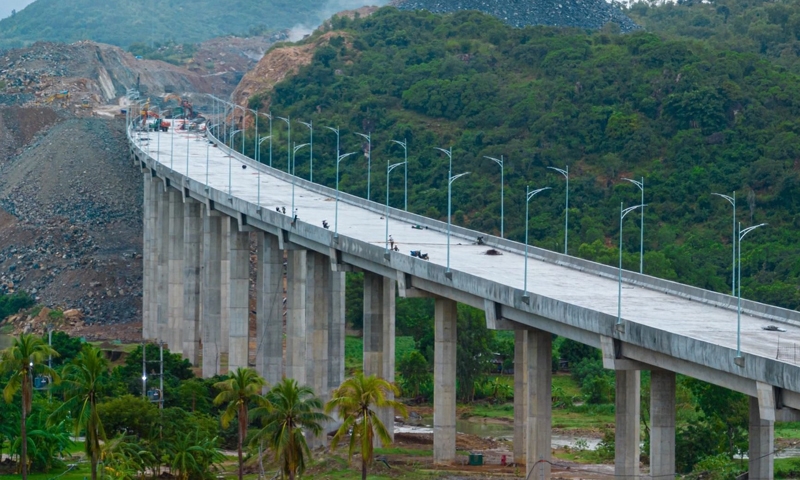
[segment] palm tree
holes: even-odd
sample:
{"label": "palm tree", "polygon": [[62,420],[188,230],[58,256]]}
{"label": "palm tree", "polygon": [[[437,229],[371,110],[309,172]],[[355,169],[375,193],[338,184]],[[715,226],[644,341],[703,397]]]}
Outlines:
{"label": "palm tree", "polygon": [[222,426],[227,428],[234,417],[238,417],[238,451],[239,467],[238,472],[239,480],[243,479],[243,456],[242,451],[243,443],[247,433],[248,421],[248,405],[259,396],[266,381],[252,369],[239,367],[236,371],[230,374],[228,380],[217,383],[213,386],[221,391],[214,400],[215,405],[227,404],[226,408],[221,417]]}
{"label": "palm tree", "polygon": [[31,412],[33,392],[33,374],[49,375],[55,381],[59,380],[58,375],[46,365],[47,359],[52,356],[58,356],[57,352],[44,342],[40,337],[30,334],[22,334],[14,340],[12,346],[3,351],[0,357],[0,373],[12,373],[3,390],[3,397],[7,403],[11,403],[17,392],[21,391],[22,396],[20,429],[21,435],[21,471],[23,480],[27,480],[27,437],[26,424],[27,414]]}
{"label": "palm tree", "polygon": [[213,466],[223,461],[225,457],[219,451],[216,446],[217,438],[213,438],[201,437],[199,430],[195,430],[194,435],[187,435],[183,436],[170,446],[172,461],[170,465],[171,469],[180,480],[187,480],[191,477],[197,478],[201,478],[210,471]]}
{"label": "palm tree", "polygon": [[331,442],[331,449],[335,448],[339,441],[352,430],[349,446],[349,455],[351,459],[356,449],[356,445],[360,444],[362,459],[362,479],[367,480],[367,467],[373,460],[373,442],[376,435],[385,446],[391,443],[391,438],[386,428],[380,420],[373,408],[389,407],[393,408],[405,417],[407,413],[405,406],[401,403],[387,398],[387,394],[392,393],[399,396],[399,388],[385,380],[374,375],[366,377],[361,372],[344,381],[333,393],[332,398],[325,406],[325,413],[330,413],[336,408],[343,423],[335,434]]}
{"label": "palm tree", "polygon": [[280,463],[282,474],[292,480],[305,470],[305,457],[311,455],[303,434],[303,430],[318,436],[322,431],[322,424],[331,419],[321,412],[322,402],[308,386],[299,387],[295,380],[285,378],[259,399],[259,406],[252,411],[253,418],[260,418],[263,426],[250,441],[253,445],[265,438],[275,457],[275,461]]}
{"label": "palm tree", "polygon": [[85,431],[85,451],[91,462],[91,480],[97,480],[97,467],[101,453],[100,441],[105,439],[105,432],[97,410],[97,399],[102,377],[108,373],[108,363],[101,350],[89,344],[84,344],[82,348],[73,361],[65,366],[62,372],[66,383],[65,394],[67,400],[50,416],[53,420],[69,411],[74,420],[75,436],[79,435],[80,431]]}

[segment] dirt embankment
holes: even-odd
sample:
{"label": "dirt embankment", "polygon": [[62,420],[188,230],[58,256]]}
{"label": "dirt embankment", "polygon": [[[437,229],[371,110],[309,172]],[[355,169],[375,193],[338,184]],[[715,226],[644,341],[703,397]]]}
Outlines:
{"label": "dirt embankment", "polygon": [[0,138],[0,150],[21,151],[18,155],[4,160],[0,174],[0,294],[24,289],[46,306],[80,310],[87,324],[102,323],[110,324],[140,322],[142,210],[141,174],[131,165],[127,152],[123,121],[94,118],[55,118],[44,113],[45,109],[10,107],[0,107],[0,120],[22,119],[31,116],[43,118],[42,123],[22,123],[34,127],[17,138],[8,132]]}

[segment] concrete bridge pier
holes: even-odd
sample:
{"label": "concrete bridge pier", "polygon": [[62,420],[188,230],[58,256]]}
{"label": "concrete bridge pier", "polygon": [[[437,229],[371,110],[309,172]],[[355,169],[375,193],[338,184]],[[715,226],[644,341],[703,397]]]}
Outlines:
{"label": "concrete bridge pier", "polygon": [[278,237],[262,232],[257,232],[257,246],[256,309],[257,313],[256,344],[256,370],[268,383],[270,387],[279,382],[283,375],[283,286],[284,272],[283,265],[284,251],[279,248]]}
{"label": "concrete bridge pier", "polygon": [[434,418],[433,422],[434,444],[434,464],[450,464],[455,460],[456,452],[456,377],[457,303],[449,299],[438,297],[435,300],[435,339],[434,362]]}
{"label": "concrete bridge pier", "polygon": [[[220,356],[228,357],[226,365],[229,365],[230,339],[230,253],[230,243],[231,221],[230,217],[222,216],[221,227],[221,262],[220,273],[221,277],[220,290],[221,305],[220,322]],[[230,370],[226,368],[219,373],[225,373]]]}
{"label": "concrete bridge pier", "polygon": [[640,444],[640,384],[641,376],[639,370],[616,370],[615,403],[615,476],[621,480],[637,480],[639,476]]}
{"label": "concrete bridge pier", "polygon": [[526,447],[526,433],[527,407],[529,394],[527,389],[528,382],[527,342],[528,336],[526,330],[518,329],[515,333],[514,368],[514,435],[513,439],[514,455],[514,463],[519,464],[526,464],[526,456],[527,452]]}
{"label": "concrete bridge pier", "polygon": [[296,380],[299,385],[307,385],[306,372],[306,293],[307,261],[308,253],[305,249],[293,248],[288,250],[287,259],[287,294],[286,343],[286,356],[285,373],[286,377]]}
{"label": "concrete bridge pier", "polygon": [[169,281],[170,212],[169,196],[164,181],[158,180],[155,196],[155,222],[156,272],[155,294],[156,304],[155,333],[154,338],[161,342],[169,337]]}
{"label": "concrete bridge pier", "polygon": [[[772,480],[774,475],[774,400],[763,413],[759,406],[759,397],[749,397],[749,448],[748,452],[749,462],[749,480]],[[767,409],[773,412],[773,418],[764,418]]]}
{"label": "concrete bridge pier", "polygon": [[[395,377],[395,302],[396,280],[369,272],[364,272],[364,298],[363,307],[364,311],[363,328],[363,368],[365,376],[375,375],[393,384]],[[394,442],[394,408],[378,408],[376,411],[379,418],[386,428]],[[393,401],[394,395],[389,393],[386,398]],[[381,442],[376,438],[374,442],[376,446],[380,446]]]}
{"label": "concrete bridge pier", "polygon": [[330,279],[330,293],[327,297],[329,318],[328,327],[328,354],[329,358],[328,379],[329,392],[341,385],[345,378],[344,350],[345,346],[345,272],[336,270],[329,271]]}
{"label": "concrete bridge pier", "polygon": [[675,477],[675,439],[676,405],[675,401],[676,391],[676,376],[674,372],[662,370],[651,370],[650,430],[650,475],[652,479]]}
{"label": "concrete bridge pier", "polygon": [[155,314],[152,307],[155,303],[153,285],[155,275],[153,267],[153,254],[155,246],[154,229],[154,222],[155,218],[154,209],[155,198],[154,194],[156,181],[152,176],[152,172],[148,169],[143,172],[143,279],[142,302],[142,338],[146,340],[153,338],[152,324]]}
{"label": "concrete bridge pier", "polygon": [[[329,399],[328,376],[328,325],[329,319],[327,298],[330,294],[330,260],[326,256],[308,250],[307,254],[306,303],[306,383],[324,403]],[[316,448],[327,444],[327,435],[324,433],[318,436],[306,435],[310,448]]]}
{"label": "concrete bridge pier", "polygon": [[203,235],[203,286],[202,307],[203,311],[202,320],[202,374],[205,379],[220,373],[221,338],[222,334],[220,322],[221,312],[221,280],[222,246],[223,242],[222,233],[222,219],[217,212],[207,212],[203,219],[204,224]]}
{"label": "concrete bridge pier", "polygon": [[548,332],[537,330],[526,330],[527,374],[527,392],[525,396],[527,401],[526,464],[527,475],[531,478],[549,479],[551,470],[551,440],[552,406],[552,334]]}
{"label": "concrete bridge pier", "polygon": [[184,224],[183,287],[183,315],[182,332],[182,351],[184,358],[188,359],[194,366],[198,366],[200,359],[200,316],[202,248],[203,226],[202,208],[200,203],[190,198],[186,198],[183,207]]}
{"label": "concrete bridge pier", "polygon": [[228,293],[229,343],[228,372],[232,372],[239,368],[247,368],[249,357],[249,331],[248,327],[249,307],[250,243],[249,231],[241,226],[235,218],[228,217],[228,248],[229,289]]}
{"label": "concrete bridge pier", "polygon": [[169,214],[168,273],[168,301],[169,311],[167,336],[162,338],[168,344],[169,350],[173,353],[183,354],[182,326],[184,317],[184,207],[181,194],[178,190],[171,188],[168,193],[169,203]]}

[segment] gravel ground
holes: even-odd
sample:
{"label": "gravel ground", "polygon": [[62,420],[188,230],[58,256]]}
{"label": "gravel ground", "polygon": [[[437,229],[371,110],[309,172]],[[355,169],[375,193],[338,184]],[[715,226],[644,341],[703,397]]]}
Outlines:
{"label": "gravel ground", "polygon": [[47,306],[81,310],[88,325],[140,322],[141,296],[142,176],[128,160],[123,121],[94,118],[70,118],[42,131],[23,147],[21,153],[5,160],[0,175],[0,294],[23,288]]}
{"label": "gravel ground", "polygon": [[640,28],[619,9],[603,0],[448,0],[396,0],[395,5],[401,10],[427,10],[434,13],[446,13],[463,10],[477,10],[494,16],[515,27],[522,27],[532,25],[546,25],[598,29],[610,22],[618,24],[622,32],[629,32]]}

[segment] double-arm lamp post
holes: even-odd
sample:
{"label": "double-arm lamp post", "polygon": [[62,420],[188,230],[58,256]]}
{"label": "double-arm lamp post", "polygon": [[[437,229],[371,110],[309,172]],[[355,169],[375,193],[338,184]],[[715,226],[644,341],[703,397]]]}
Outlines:
{"label": "double-arm lamp post", "polygon": [[619,331],[623,328],[621,322],[621,301],[622,279],[622,246],[623,218],[629,213],[639,208],[643,208],[647,205],[643,204],[632,206],[627,208],[623,208],[623,204],[621,201],[620,206],[619,231],[619,255],[618,278],[618,313],[616,327]]}
{"label": "double-arm lamp post", "polygon": [[500,166],[501,172],[501,238],[504,238],[504,159],[502,155],[499,159],[493,157],[485,156],[483,157],[496,163]]}
{"label": "double-arm lamp post", "polygon": [[452,174],[452,146],[448,150],[434,146],[435,149],[444,153],[448,156],[449,161],[448,180],[448,213],[447,236],[447,249],[446,270],[445,275],[447,279],[452,279],[452,273],[450,270],[450,247],[451,225],[451,203],[452,183],[459,178],[468,174],[471,172],[466,172],[455,175]]}
{"label": "double-arm lamp post", "polygon": [[385,251],[384,256],[387,260],[390,258],[389,249],[389,196],[390,174],[393,169],[400,166],[405,164],[405,162],[401,162],[390,165],[387,159],[386,187],[386,200],[385,223]]}
{"label": "double-arm lamp post", "polygon": [[529,203],[531,199],[541,192],[552,189],[550,186],[532,190],[526,185],[526,196],[525,219],[525,250],[524,273],[524,285],[522,301],[529,304],[529,296],[527,288],[528,266],[528,230],[529,208]]}

